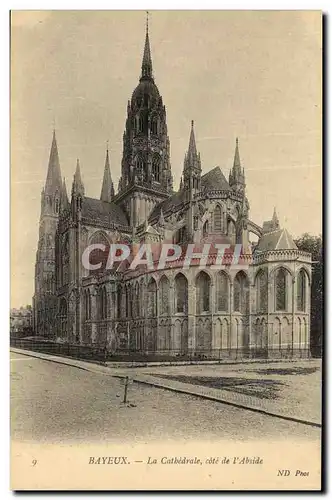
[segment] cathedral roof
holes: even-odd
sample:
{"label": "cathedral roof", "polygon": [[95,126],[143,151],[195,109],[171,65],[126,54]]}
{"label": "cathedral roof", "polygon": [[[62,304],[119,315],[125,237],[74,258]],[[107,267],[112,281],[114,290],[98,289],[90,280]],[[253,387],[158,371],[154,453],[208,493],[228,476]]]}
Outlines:
{"label": "cathedral roof", "polygon": [[168,211],[173,205],[175,209],[185,200],[185,195],[184,191],[179,191],[157,205],[156,205],[151,214],[149,217],[149,221],[156,217],[160,215],[161,211],[164,213]]}
{"label": "cathedral roof", "polygon": [[292,249],[298,249],[292,237],[286,229],[280,229],[267,233],[266,233],[261,236],[255,249],[255,251],[283,250]]}
{"label": "cathedral roof", "polygon": [[128,221],[124,213],[121,208],[114,203],[110,202],[105,202],[101,200],[86,197],[83,199],[82,212],[82,216],[93,221],[97,219],[98,220],[105,223],[112,223],[126,226],[128,225]]}
{"label": "cathedral roof", "polygon": [[231,190],[231,189],[225,177],[220,168],[217,166],[201,177],[201,185],[202,189],[211,190]]}
{"label": "cathedral roof", "polygon": [[[201,186],[202,190],[225,190],[232,191],[225,177],[221,171],[220,167],[216,167],[201,177]],[[179,206],[185,201],[185,192],[181,190],[173,195],[155,206],[149,218],[151,220],[159,215],[162,210],[164,214],[173,206],[175,210]]]}

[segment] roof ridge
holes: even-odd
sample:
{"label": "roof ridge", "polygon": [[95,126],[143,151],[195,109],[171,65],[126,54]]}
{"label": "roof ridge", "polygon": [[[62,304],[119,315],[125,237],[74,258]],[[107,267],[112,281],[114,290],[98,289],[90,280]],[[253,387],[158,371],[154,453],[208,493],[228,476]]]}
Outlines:
{"label": "roof ridge", "polygon": [[280,231],[281,231],[281,233],[278,240],[276,244],[276,249],[278,249],[279,244],[285,230],[283,227]]}
{"label": "roof ridge", "polygon": [[203,173],[202,178],[209,174],[210,173],[216,170],[220,170],[221,173],[223,173],[220,166],[216,166],[214,167],[210,170],[204,174]]}

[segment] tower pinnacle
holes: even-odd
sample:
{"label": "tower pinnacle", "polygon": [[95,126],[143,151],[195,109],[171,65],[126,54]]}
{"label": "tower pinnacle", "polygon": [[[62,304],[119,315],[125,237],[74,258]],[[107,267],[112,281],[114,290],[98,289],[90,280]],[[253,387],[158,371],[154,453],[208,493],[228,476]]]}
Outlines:
{"label": "tower pinnacle", "polygon": [[79,195],[84,196],[84,187],[81,176],[80,166],[79,159],[77,159],[76,168],[76,170],[74,176],[72,187],[72,196]]}
{"label": "tower pinnacle", "polygon": [[61,211],[65,210],[68,208],[69,204],[67,192],[65,178],[63,178],[62,188],[61,192],[61,196],[60,201]]}
{"label": "tower pinnacle", "polygon": [[233,166],[230,172],[229,177],[229,185],[236,191],[243,191],[245,187],[245,179],[244,168],[241,167],[241,163],[239,151],[239,141],[236,137],[236,143],[234,157]]}
{"label": "tower pinnacle", "polygon": [[114,197],[114,186],[112,180],[110,170],[109,151],[108,144],[108,140],[107,142],[107,146],[105,163],[103,180],[100,198],[103,201],[110,202]]}
{"label": "tower pinnacle", "polygon": [[45,194],[52,195],[58,190],[60,194],[62,184],[61,177],[61,173],[59,159],[55,130],[53,130],[53,135],[52,142],[49,159],[47,176],[45,186]]}

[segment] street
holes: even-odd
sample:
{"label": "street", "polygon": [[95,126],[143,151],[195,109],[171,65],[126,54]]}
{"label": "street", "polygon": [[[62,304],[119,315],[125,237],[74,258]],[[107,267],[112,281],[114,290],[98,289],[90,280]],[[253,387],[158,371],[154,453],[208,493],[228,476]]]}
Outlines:
{"label": "street", "polygon": [[124,386],[120,380],[106,374],[88,372],[80,369],[12,352],[11,357],[11,434],[12,440],[24,442],[53,443],[123,442],[142,443],[161,440],[207,440],[226,439],[246,441],[261,439],[320,440],[320,429],[276,418],[188,395],[135,383],[128,386],[128,405],[123,405]]}

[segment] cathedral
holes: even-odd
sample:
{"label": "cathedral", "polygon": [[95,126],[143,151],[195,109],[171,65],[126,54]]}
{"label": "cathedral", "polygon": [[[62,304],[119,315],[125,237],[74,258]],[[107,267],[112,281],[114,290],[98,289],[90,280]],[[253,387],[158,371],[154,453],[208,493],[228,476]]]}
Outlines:
{"label": "cathedral", "polygon": [[[78,159],[69,198],[61,173],[56,135],[53,131],[46,183],[41,195],[41,212],[35,270],[35,292],[33,300],[35,334],[60,342],[102,347],[112,353],[163,356],[188,356],[202,358],[309,357],[310,322],[311,255],[298,249],[288,231],[280,227],[276,209],[271,219],[260,225],[250,220],[244,168],[241,161],[239,142],[236,138],[233,166],[227,179],[219,166],[207,171],[197,149],[194,122],[188,128],[189,141],[179,188],[174,190],[170,156],[170,142],[167,130],[166,108],[154,79],[148,28],[147,28],[139,82],[128,101],[123,140],[121,172],[117,193],[112,180],[110,155],[107,147],[100,199],[91,198],[87,195]],[[186,268],[181,257],[162,269],[150,270],[143,266],[132,269],[125,260],[110,270],[106,265],[110,245],[119,242],[132,246],[149,243],[158,247],[165,242],[177,243],[184,248],[190,244],[199,245],[218,241],[230,246],[241,245],[241,254],[236,265],[226,255],[220,270],[215,268],[215,260],[210,255],[203,268],[194,258]],[[98,270],[87,269],[82,262],[83,251],[93,244],[103,244],[106,251],[94,251],[94,259],[102,263]],[[251,235],[255,235],[256,243],[251,243]]]}

